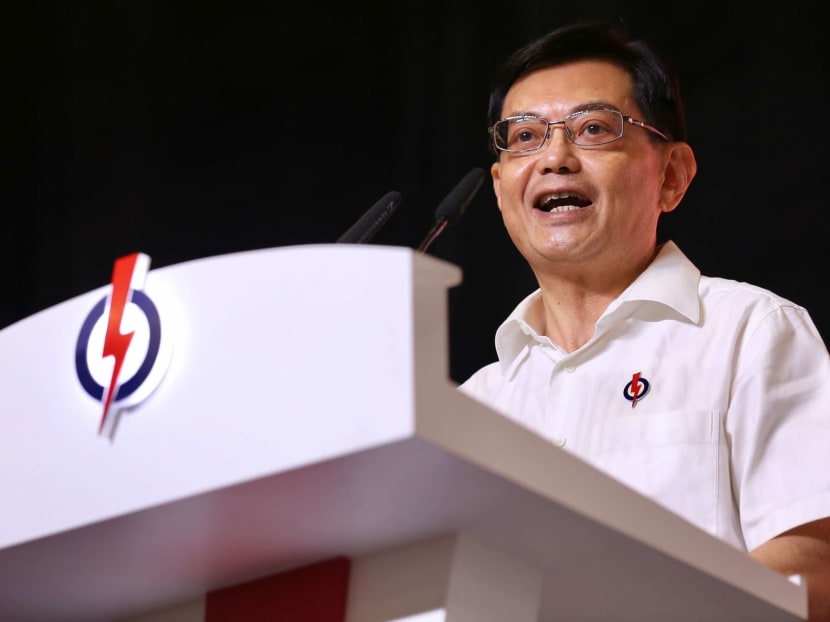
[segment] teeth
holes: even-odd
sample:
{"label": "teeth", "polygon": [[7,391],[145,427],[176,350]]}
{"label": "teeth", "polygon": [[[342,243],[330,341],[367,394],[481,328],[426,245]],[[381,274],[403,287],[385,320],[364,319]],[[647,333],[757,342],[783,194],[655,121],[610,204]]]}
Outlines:
{"label": "teeth", "polygon": [[[571,211],[579,209],[586,204],[585,198],[567,191],[561,192],[553,192],[544,196],[541,202],[542,209],[551,213]],[[574,204],[562,204],[562,200],[572,199]],[[557,207],[550,204],[556,201],[560,203]]]}

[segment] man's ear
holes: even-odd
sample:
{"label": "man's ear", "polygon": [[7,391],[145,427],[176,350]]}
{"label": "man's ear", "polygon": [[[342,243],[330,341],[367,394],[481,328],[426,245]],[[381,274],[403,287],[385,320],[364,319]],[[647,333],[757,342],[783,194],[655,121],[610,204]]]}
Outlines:
{"label": "man's ear", "polygon": [[500,185],[500,175],[499,162],[495,161],[491,166],[490,170],[492,178],[493,183],[493,187],[499,209],[501,212]]}
{"label": "man's ear", "polygon": [[692,149],[686,142],[675,142],[670,144],[668,154],[661,191],[660,205],[662,212],[672,212],[681,201],[697,171],[696,160]]}

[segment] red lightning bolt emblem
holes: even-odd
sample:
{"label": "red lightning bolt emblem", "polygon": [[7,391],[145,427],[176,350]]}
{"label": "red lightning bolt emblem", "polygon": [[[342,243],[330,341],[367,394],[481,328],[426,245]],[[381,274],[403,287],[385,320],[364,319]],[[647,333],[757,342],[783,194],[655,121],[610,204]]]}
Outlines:
{"label": "red lightning bolt emblem", "polygon": [[636,404],[640,390],[640,372],[633,374],[631,383],[632,409]]}
{"label": "red lightning bolt emblem", "polygon": [[121,329],[123,316],[133,288],[140,287],[150,258],[140,253],[135,253],[116,260],[113,270],[112,279],[112,291],[110,299],[110,308],[102,355],[104,357],[113,356],[114,360],[113,370],[109,385],[104,395],[103,411],[98,433],[102,434],[111,417],[110,408],[118,385],[118,381],[134,332],[122,333]]}

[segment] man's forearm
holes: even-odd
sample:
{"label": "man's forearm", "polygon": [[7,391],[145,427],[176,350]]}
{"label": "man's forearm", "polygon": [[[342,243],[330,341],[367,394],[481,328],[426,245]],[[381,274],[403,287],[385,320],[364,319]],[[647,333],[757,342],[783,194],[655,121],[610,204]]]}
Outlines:
{"label": "man's forearm", "polygon": [[758,561],[785,575],[799,574],[807,584],[809,622],[830,622],[830,517],[799,526],[774,538],[751,551],[750,555]]}

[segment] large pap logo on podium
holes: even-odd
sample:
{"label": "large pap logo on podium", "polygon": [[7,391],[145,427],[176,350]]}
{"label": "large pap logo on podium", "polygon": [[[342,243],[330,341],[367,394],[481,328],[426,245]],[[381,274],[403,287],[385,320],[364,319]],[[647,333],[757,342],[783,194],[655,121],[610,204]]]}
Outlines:
{"label": "large pap logo on podium", "polygon": [[84,321],[77,340],[75,359],[77,376],[86,393],[100,404],[101,412],[98,434],[110,439],[114,436],[122,412],[137,405],[148,397],[158,385],[167,370],[172,350],[168,331],[162,331],[162,320],[155,303],[143,290],[151,259],[141,252],[118,258],[113,267],[111,291],[94,305]]}

